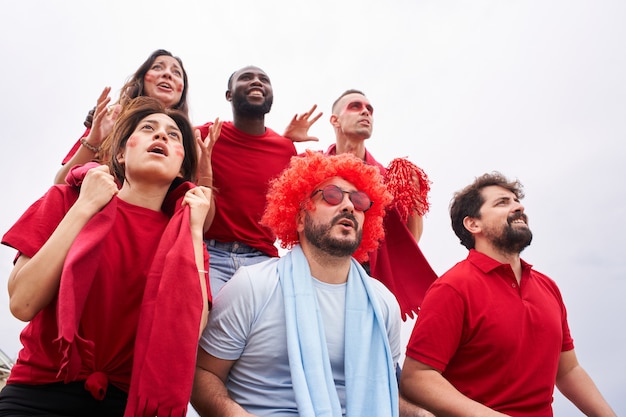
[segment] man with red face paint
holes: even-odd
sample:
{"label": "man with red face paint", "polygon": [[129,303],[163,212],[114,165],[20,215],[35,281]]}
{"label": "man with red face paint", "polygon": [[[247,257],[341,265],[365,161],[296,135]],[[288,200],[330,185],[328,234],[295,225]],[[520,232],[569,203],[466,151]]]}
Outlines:
{"label": "man with red face paint", "polygon": [[[296,149],[292,141],[265,126],[265,116],[271,109],[273,101],[273,90],[269,76],[259,67],[247,66],[236,71],[230,76],[225,96],[232,106],[233,120],[222,124],[221,133],[211,153],[201,154],[200,171],[199,184],[213,187],[215,191],[215,214],[211,227],[205,234],[205,240],[211,258],[210,267],[211,291],[214,296],[240,266],[253,264],[278,256],[274,232],[259,223],[265,206],[265,196],[269,182],[287,166],[291,157],[296,155]],[[321,114],[309,121],[308,117],[315,109],[314,105],[310,111],[299,117],[294,117],[287,129],[299,129],[305,140],[316,140],[305,136],[308,128]],[[206,138],[213,121],[198,127],[201,137]],[[202,169],[203,162],[208,165]]]}
{"label": "man with red face paint", "polygon": [[[372,276],[382,281],[397,297],[401,307],[401,311],[404,319],[417,311],[424,293],[436,276],[417,244],[421,236],[423,228],[422,215],[416,211],[410,212],[404,221],[396,205],[392,204],[388,209],[385,218],[386,237],[377,250],[370,254],[369,271]],[[383,176],[387,176],[391,173],[366,150],[365,141],[372,136],[374,122],[373,118],[374,108],[362,91],[352,89],[344,92],[333,104],[330,120],[336,134],[336,143],[330,146],[326,152],[327,155],[347,153],[353,154],[368,164],[378,167]],[[410,180],[410,189],[406,193],[415,195],[420,193],[417,179],[414,175]]]}

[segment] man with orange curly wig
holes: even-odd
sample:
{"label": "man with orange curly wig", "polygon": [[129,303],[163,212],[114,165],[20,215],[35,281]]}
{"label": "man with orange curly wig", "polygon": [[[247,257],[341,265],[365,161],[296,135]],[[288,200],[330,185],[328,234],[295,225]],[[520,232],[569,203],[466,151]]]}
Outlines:
{"label": "man with orange curly wig", "polygon": [[304,156],[292,158],[290,166],[270,184],[262,222],[276,234],[284,248],[291,248],[283,257],[240,268],[215,298],[206,331],[201,339],[191,403],[202,416],[290,416],[313,417],[323,415],[337,417],[384,416],[397,417],[399,413],[398,385],[394,367],[399,358],[401,321],[398,303],[392,293],[380,282],[368,276],[359,263],[377,246],[384,233],[382,224],[385,207],[391,200],[377,169],[348,154],[328,157],[318,152],[307,152]]}

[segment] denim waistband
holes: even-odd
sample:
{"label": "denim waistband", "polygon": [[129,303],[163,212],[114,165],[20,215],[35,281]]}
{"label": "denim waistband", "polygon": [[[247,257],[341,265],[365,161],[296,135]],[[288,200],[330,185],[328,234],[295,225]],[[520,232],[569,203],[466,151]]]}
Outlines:
{"label": "denim waistband", "polygon": [[206,245],[221,250],[233,253],[253,253],[255,252],[264,253],[259,250],[241,242],[220,242],[213,239],[208,239],[210,240],[205,240]]}

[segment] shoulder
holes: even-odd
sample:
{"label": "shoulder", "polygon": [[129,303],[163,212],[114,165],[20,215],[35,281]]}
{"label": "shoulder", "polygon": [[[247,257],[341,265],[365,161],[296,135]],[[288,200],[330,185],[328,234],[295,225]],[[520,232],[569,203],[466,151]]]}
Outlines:
{"label": "shoulder", "polygon": [[373,166],[376,166],[379,170],[381,174],[381,175],[385,175],[387,169],[373,157],[373,156],[366,148],[365,151],[365,160],[366,164]]}
{"label": "shoulder", "polygon": [[462,280],[468,277],[468,275],[475,276],[476,266],[472,264],[469,260],[465,259],[458,262],[450,268],[437,279],[438,282],[447,283],[453,283],[457,281]]}
{"label": "shoulder", "polygon": [[551,278],[545,274],[534,269],[531,269],[530,272],[531,279],[535,280],[542,283],[546,287],[556,295],[559,299],[562,298],[560,290],[556,282]]}
{"label": "shoulder", "polygon": [[[193,129],[197,129],[200,130],[202,138],[205,138],[208,134],[209,128],[215,123],[212,121],[199,125],[194,127],[196,128]],[[222,125],[222,132],[226,131],[231,130],[234,128],[233,123],[230,121],[224,121]]]}
{"label": "shoulder", "polygon": [[395,316],[400,317],[400,308],[397,300],[393,293],[380,281],[372,277],[368,277],[369,283],[371,287],[376,295],[384,310],[388,311],[390,316],[393,317]]}
{"label": "shoulder", "polygon": [[266,126],[266,130],[264,136],[263,134],[264,139],[273,141],[277,141],[282,144],[281,145],[289,147],[293,147],[295,150],[295,146],[292,140],[283,136],[272,129]]}
{"label": "shoulder", "polygon": [[279,258],[274,258],[252,265],[240,267],[229,281],[224,285],[219,294],[226,290],[226,294],[230,294],[230,297],[239,297],[243,296],[252,297],[256,299],[263,299],[269,296],[278,283],[277,263]]}
{"label": "shoulder", "polygon": [[57,184],[49,188],[47,192],[34,203],[30,206],[29,211],[36,209],[42,210],[42,214],[45,215],[47,210],[51,210],[50,215],[52,212],[59,213],[65,213],[76,201],[79,195],[79,188],[67,185],[68,184]]}

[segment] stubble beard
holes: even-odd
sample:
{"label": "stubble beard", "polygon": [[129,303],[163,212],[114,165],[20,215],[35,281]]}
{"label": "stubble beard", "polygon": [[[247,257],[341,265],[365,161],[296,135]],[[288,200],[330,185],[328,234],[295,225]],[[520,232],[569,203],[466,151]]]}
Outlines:
{"label": "stubble beard", "polygon": [[519,254],[527,247],[531,244],[533,235],[529,227],[517,228],[513,226],[512,222],[517,219],[522,218],[527,221],[525,214],[511,216],[507,219],[507,223],[499,232],[493,231],[487,231],[486,235],[489,239],[494,247],[507,254]]}
{"label": "stubble beard", "polygon": [[[308,213],[305,214],[304,231],[304,235],[311,244],[329,255],[336,257],[342,257],[351,256],[358,248],[362,239],[362,231],[358,227],[358,223],[352,214],[347,213],[338,215],[327,224],[314,224]],[[337,239],[331,235],[331,229],[337,222],[344,218],[348,218],[354,223],[357,230],[356,238],[352,239]]]}
{"label": "stubble beard", "polygon": [[249,118],[264,118],[265,114],[269,113],[271,109],[273,101],[273,96],[266,97],[262,104],[253,104],[249,102],[245,96],[241,95],[233,95],[232,99],[233,107],[236,113],[244,117]]}

